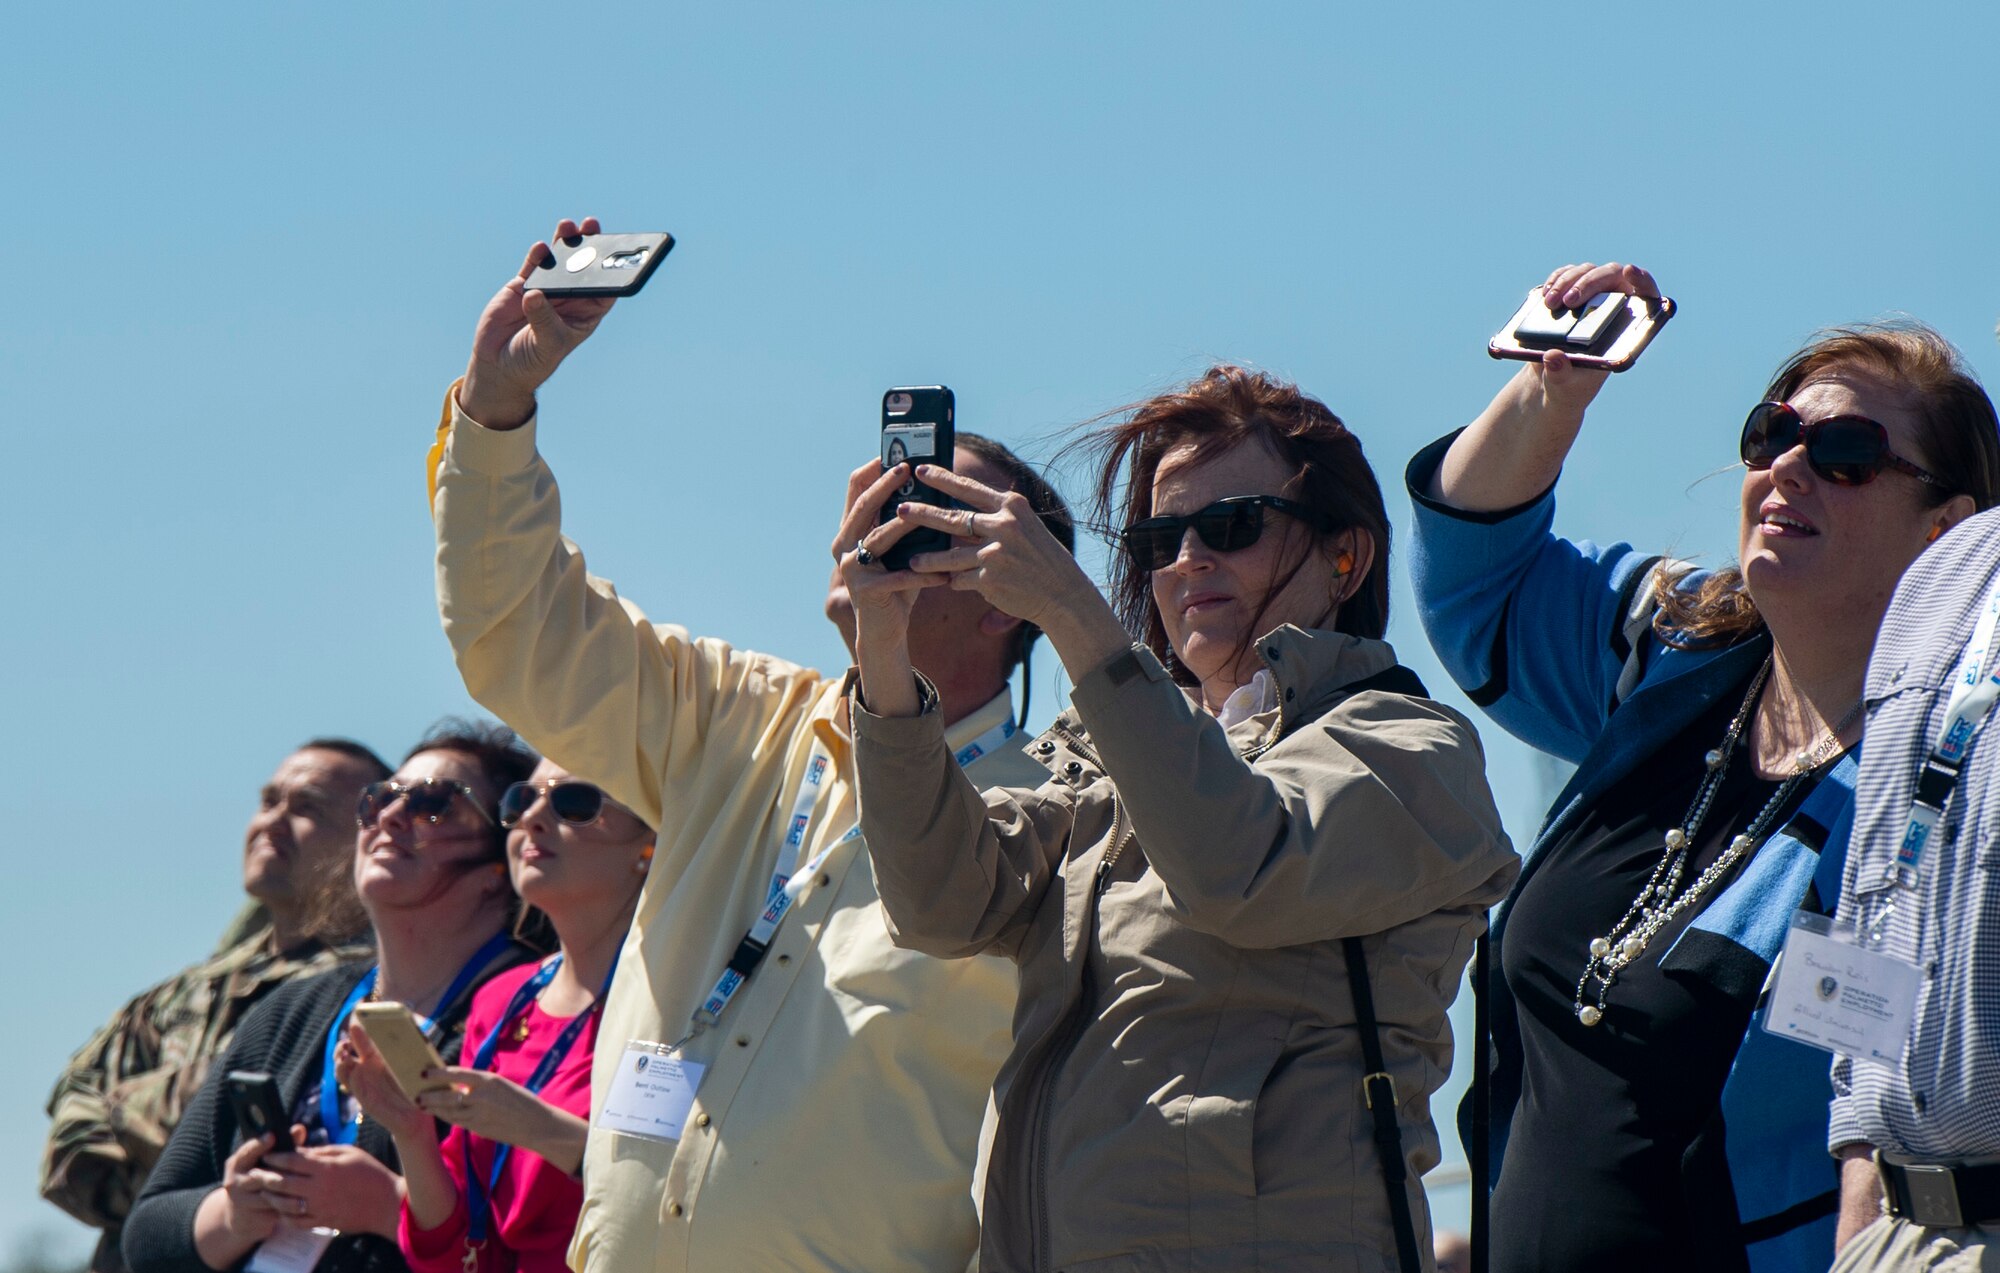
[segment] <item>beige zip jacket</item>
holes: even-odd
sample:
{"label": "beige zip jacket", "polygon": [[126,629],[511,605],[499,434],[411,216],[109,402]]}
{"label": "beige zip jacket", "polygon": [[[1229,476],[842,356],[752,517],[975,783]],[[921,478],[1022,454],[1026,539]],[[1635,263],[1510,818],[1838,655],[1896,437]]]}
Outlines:
{"label": "beige zip jacket", "polygon": [[1417,1178],[1440,1158],[1428,1100],[1450,1071],[1452,1044],[1447,1015],[1488,906],[1502,898],[1519,868],[1484,778],[1481,744],[1467,719],[1430,699],[1351,686],[1395,666],[1386,643],[1285,626],[1257,644],[1276,685],[1278,707],[1227,729],[1196,709],[1150,653],[1136,647],[1080,679],[1070,712],[1029,749],[1054,775],[1038,788],[979,792],[951,766],[935,712],[889,720],[854,707],[863,826],[896,941],[939,957],[1005,952],[1022,969],[1013,1048],[994,1085],[999,1114],[986,1185],[980,1267],[984,1273],[1394,1269],[1396,1257],[1383,1178],[1360,1086],[1364,1067],[1340,939],[1364,936],[1386,1063],[1395,1083],[1420,1245],[1429,1258],[1428,1211]]}

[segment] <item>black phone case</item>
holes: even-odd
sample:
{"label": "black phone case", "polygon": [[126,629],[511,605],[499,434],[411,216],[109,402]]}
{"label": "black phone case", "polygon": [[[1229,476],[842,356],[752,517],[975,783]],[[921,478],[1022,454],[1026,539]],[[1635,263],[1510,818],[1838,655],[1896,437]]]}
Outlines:
{"label": "black phone case", "polygon": [[276,1138],[273,1152],[289,1152],[293,1149],[290,1119],[285,1111],[274,1079],[268,1074],[233,1070],[226,1077],[227,1092],[244,1141],[270,1133]]}
{"label": "black phone case", "polygon": [[[882,411],[882,433],[915,425],[929,425],[935,428],[935,457],[925,461],[947,469],[954,468],[955,432],[955,400],[952,390],[945,386],[901,387],[884,392]],[[944,550],[954,545],[951,535],[928,528],[913,529],[881,556],[882,565],[891,570],[906,569],[911,558],[920,553]],[[956,500],[917,481],[909,494],[893,493],[882,509],[881,522],[893,521],[898,503],[919,502],[943,508],[958,507]],[[910,394],[913,403],[908,411],[893,417],[890,412],[890,398],[896,394]]]}
{"label": "black phone case", "polygon": [[[662,233],[586,235],[559,240],[551,245],[555,258],[534,270],[525,281],[526,287],[552,296],[579,297],[623,297],[637,294],[675,245],[672,234]],[[637,251],[646,255],[636,264],[622,270],[615,264]]]}

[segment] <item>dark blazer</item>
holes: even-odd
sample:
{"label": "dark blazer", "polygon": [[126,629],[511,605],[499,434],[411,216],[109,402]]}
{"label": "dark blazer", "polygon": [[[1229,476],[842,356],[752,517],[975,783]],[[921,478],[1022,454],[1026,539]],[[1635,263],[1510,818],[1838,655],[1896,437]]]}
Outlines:
{"label": "dark blazer", "polygon": [[[1579,766],[1529,847],[1509,902],[1535,873],[1543,849],[1568,833],[1608,790],[1641,772],[1661,746],[1750,676],[1770,653],[1770,636],[1761,630],[1737,643],[1686,648],[1662,642],[1651,621],[1657,610],[1650,585],[1658,557],[1643,557],[1627,545],[1568,541],[1553,534],[1554,488],[1519,508],[1475,515],[1440,504],[1425,494],[1455,432],[1418,452],[1405,476],[1415,511],[1411,572],[1425,630],[1442,663],[1471,699],[1517,738]],[[1722,1094],[1724,1147],[1750,1267],[1756,1271],[1823,1269],[1830,1263],[1839,1174],[1825,1147],[1831,1083],[1826,1053],[1766,1033],[1753,1017]],[[1851,756],[1820,781],[1797,814],[1712,898],[1660,960],[1664,968],[1703,981],[1747,1006],[1755,1005],[1796,909],[1830,910],[1837,898],[1852,816],[1855,761]],[[1521,1050],[1514,1005],[1501,977],[1487,983],[1492,1036],[1490,1169],[1497,1177],[1521,1083]],[[1504,903],[1491,925],[1491,964],[1497,966],[1508,917]],[[1470,1098],[1461,1109],[1462,1132],[1469,1126]]]}

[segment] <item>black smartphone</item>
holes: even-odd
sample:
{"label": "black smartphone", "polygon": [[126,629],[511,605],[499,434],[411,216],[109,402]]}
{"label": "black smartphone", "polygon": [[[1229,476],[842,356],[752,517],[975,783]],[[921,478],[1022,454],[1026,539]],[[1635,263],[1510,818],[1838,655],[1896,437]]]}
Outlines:
{"label": "black smartphone", "polygon": [[1615,372],[1628,370],[1677,309],[1671,298],[1649,298],[1617,293],[1601,293],[1575,308],[1548,305],[1538,287],[1530,291],[1522,306],[1489,343],[1489,353],[1493,358],[1538,361],[1548,349],[1562,349],[1576,365]]}
{"label": "black smartphone", "polygon": [[[946,469],[953,468],[955,448],[954,394],[945,386],[894,387],[883,395],[880,440],[883,471],[901,464],[933,464]],[[906,568],[913,555],[952,547],[953,538],[944,532],[926,528],[913,529],[881,556],[882,565],[891,570]],[[918,502],[945,508],[958,507],[955,500],[917,481],[914,476],[884,504],[881,521],[893,520],[899,503]]]}
{"label": "black smartphone", "polygon": [[267,1073],[232,1071],[226,1075],[226,1090],[244,1139],[254,1139],[270,1133],[275,1139],[274,1152],[291,1152],[294,1147],[290,1132],[291,1125],[274,1079]]}
{"label": "black smartphone", "polygon": [[672,234],[656,233],[579,235],[557,240],[552,246],[553,254],[525,279],[526,287],[553,296],[594,297],[625,297],[637,294],[674,246]]}

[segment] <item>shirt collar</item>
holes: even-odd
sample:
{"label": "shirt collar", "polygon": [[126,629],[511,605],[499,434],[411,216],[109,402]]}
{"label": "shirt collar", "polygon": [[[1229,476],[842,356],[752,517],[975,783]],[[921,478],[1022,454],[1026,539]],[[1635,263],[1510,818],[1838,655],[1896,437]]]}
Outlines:
{"label": "shirt collar", "polygon": [[1249,682],[1232,691],[1216,714],[1216,719],[1226,729],[1259,714],[1274,709],[1277,704],[1276,682],[1266,669],[1259,668]]}

